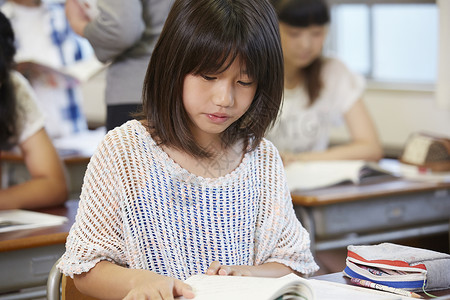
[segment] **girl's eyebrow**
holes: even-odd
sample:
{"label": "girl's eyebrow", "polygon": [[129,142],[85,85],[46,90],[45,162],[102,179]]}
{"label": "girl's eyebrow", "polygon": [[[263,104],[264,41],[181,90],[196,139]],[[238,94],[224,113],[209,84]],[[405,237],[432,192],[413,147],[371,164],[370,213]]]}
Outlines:
{"label": "girl's eyebrow", "polygon": [[241,74],[246,75],[247,75],[248,77],[249,73],[247,69],[246,67],[245,69],[241,69],[240,72]]}

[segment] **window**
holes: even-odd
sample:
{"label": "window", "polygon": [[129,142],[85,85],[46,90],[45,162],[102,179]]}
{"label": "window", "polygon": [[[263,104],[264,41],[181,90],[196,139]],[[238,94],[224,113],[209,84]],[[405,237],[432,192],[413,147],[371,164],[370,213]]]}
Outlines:
{"label": "window", "polygon": [[335,54],[344,61],[352,69],[366,76],[369,80],[377,82],[434,84],[437,79],[438,70],[439,12],[435,1],[427,0],[393,0],[389,1],[375,0],[329,0],[331,11],[331,21],[329,38],[326,48],[326,52]]}

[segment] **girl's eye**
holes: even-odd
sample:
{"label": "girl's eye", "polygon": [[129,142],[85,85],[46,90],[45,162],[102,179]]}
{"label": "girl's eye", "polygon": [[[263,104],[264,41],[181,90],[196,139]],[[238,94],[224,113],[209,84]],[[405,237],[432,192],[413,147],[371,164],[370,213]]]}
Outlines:
{"label": "girl's eye", "polygon": [[216,79],[216,77],[213,77],[205,75],[201,75],[204,79],[208,81]]}
{"label": "girl's eye", "polygon": [[246,86],[250,86],[254,83],[252,82],[250,82],[238,81],[238,85],[239,84],[246,87]]}
{"label": "girl's eye", "polygon": [[312,36],[317,37],[318,37],[322,36],[323,32],[320,30],[316,30],[311,32]]}
{"label": "girl's eye", "polygon": [[299,29],[295,29],[291,30],[288,30],[286,31],[289,36],[294,38],[300,36],[301,36],[301,35],[303,31]]}

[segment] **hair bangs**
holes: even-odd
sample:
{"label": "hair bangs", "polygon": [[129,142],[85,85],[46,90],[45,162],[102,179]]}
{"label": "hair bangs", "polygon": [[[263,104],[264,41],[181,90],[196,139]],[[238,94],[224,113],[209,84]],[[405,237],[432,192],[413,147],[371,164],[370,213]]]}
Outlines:
{"label": "hair bangs", "polygon": [[236,17],[235,12],[224,9],[218,12],[215,18],[205,20],[201,18],[202,14],[195,15],[200,19],[199,22],[208,23],[207,26],[203,26],[197,27],[197,32],[195,33],[196,39],[190,41],[187,51],[188,53],[186,58],[190,62],[191,70],[185,70],[186,72],[198,75],[203,73],[210,74],[220,74],[229,68],[236,58],[243,59],[249,56],[245,51],[247,47],[245,40],[249,39],[242,32]]}
{"label": "hair bangs", "polygon": [[212,42],[207,44],[201,51],[191,51],[191,57],[187,57],[191,59],[193,69],[188,71],[194,75],[205,74],[219,74],[223,72],[228,69],[235,60],[238,54],[234,47],[227,45],[222,45],[222,43],[216,41],[216,43]]}
{"label": "hair bangs", "polygon": [[324,25],[330,23],[330,17],[328,8],[326,3],[322,1],[312,0],[303,0],[285,1],[281,0],[276,8],[278,15],[280,21],[292,26],[299,27],[307,27],[313,25]]}

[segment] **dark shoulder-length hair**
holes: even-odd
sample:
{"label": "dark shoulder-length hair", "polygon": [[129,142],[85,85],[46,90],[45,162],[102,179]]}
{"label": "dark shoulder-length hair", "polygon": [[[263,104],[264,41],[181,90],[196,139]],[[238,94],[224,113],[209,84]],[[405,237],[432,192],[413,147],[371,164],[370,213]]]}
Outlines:
{"label": "dark shoulder-length hair", "polygon": [[13,67],[14,60],[13,59],[16,51],[14,41],[14,34],[9,20],[4,14],[0,12],[0,149],[9,149],[16,143],[17,127],[16,121],[17,115],[15,95],[14,88],[11,79],[10,73]]}
{"label": "dark shoulder-length hair", "polygon": [[[277,13],[279,21],[294,27],[307,27],[313,25],[323,26],[330,22],[330,16],[329,9],[326,2],[323,0],[271,0],[274,7]],[[309,65],[301,70],[305,76],[303,77],[306,79],[305,84],[309,99],[309,104],[312,105],[319,95],[322,85],[320,75],[323,59],[322,57],[318,57]]]}
{"label": "dark shoulder-length hair", "polygon": [[267,0],[177,0],[172,7],[151,58],[144,81],[143,96],[143,114],[147,120],[149,132],[162,144],[182,150],[196,157],[210,157],[211,153],[197,145],[190,130],[190,120],[183,104],[182,97],[184,80],[187,74],[220,73],[227,69],[236,58],[242,61],[251,78],[257,82],[257,88],[254,99],[246,113],[223,132],[221,136],[224,147],[232,145],[240,139],[244,139],[246,152],[255,149],[267,130],[273,123],[277,115],[281,102],[283,87],[283,62],[277,18],[272,6]]}

